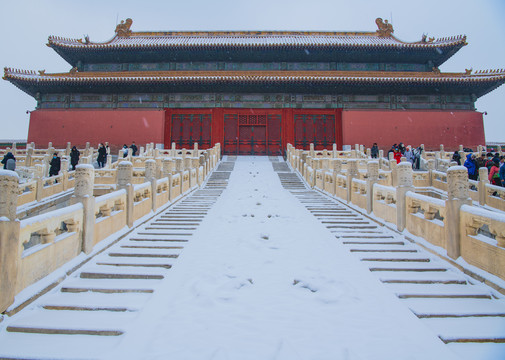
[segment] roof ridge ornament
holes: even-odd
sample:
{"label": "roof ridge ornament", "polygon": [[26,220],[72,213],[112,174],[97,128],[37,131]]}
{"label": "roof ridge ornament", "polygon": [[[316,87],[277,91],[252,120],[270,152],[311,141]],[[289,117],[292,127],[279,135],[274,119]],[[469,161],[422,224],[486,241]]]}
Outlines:
{"label": "roof ridge ornament", "polygon": [[389,23],[388,20],[383,21],[383,19],[378,17],[375,21],[378,27],[377,34],[378,32],[379,37],[391,37],[394,30],[392,24]]}
{"label": "roof ridge ornament", "polygon": [[133,21],[132,20],[131,18],[127,18],[125,21],[121,20],[120,24],[117,25],[115,31],[116,32],[118,36],[125,37],[126,37],[130,36],[132,32],[130,29],[131,26]]}

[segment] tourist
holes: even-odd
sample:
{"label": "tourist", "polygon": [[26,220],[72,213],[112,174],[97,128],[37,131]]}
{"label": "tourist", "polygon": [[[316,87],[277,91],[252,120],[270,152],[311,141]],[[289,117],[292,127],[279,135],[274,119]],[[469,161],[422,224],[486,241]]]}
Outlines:
{"label": "tourist", "polygon": [[452,157],[452,161],[456,162],[458,164],[456,165],[461,165],[461,156],[458,151],[455,151]]}
{"label": "tourist", "polygon": [[477,168],[478,169],[482,168],[480,167],[485,167],[486,161],[487,161],[485,152],[484,154],[483,152],[480,157],[476,160]]}
{"label": "tourist", "polygon": [[420,145],[419,147],[413,150],[413,155],[414,159],[413,168],[416,169],[420,169],[420,162],[423,149]]}
{"label": "tourist", "polygon": [[374,143],[371,149],[371,157],[374,158],[378,158],[379,153],[379,149],[377,143]]}
{"label": "tourist", "polygon": [[505,164],[504,166],[505,161],[505,157],[503,156],[501,156],[500,159],[500,166],[499,175],[502,188],[503,187],[505,187]]}
{"label": "tourist", "polygon": [[488,177],[490,184],[495,185],[501,186],[500,175],[499,177],[500,166],[500,162],[498,159],[494,159]]}
{"label": "tourist", "polygon": [[472,153],[471,153],[467,155],[467,159],[463,165],[467,168],[468,172],[469,179],[473,180],[477,180],[478,173],[477,168],[475,157],[476,156]]}
{"label": "tourist", "polygon": [[71,151],[70,154],[70,160],[72,168],[72,170],[75,170],[76,165],[79,163],[80,153],[77,149],[76,146],[73,146]]}
{"label": "tourist", "polygon": [[100,168],[103,168],[105,165],[106,160],[107,156],[107,150],[103,144],[101,143],[99,144],[97,161],[99,169]]}
{"label": "tourist", "polygon": [[49,176],[58,175],[59,172],[61,168],[61,159],[59,158],[57,153],[55,153],[54,152],[53,157],[50,162]]}
{"label": "tourist", "polygon": [[491,171],[491,169],[494,163],[493,160],[493,155],[490,151],[488,154],[487,152],[487,158],[485,163],[485,167],[489,168],[488,169],[488,171]]}
{"label": "tourist", "polygon": [[402,156],[403,156],[402,152],[401,152],[399,147],[397,146],[394,150],[393,155],[394,153],[394,158],[396,161],[398,165],[401,161]]}
{"label": "tourist", "polygon": [[16,161],[14,155],[10,152],[8,152],[4,157],[1,162],[3,165],[3,169],[15,171],[15,162]]}
{"label": "tourist", "polygon": [[388,152],[387,155],[389,160],[390,156],[389,154],[391,153],[395,153],[394,152],[397,147],[397,144],[395,144],[397,143],[393,144],[391,148]]}
{"label": "tourist", "polygon": [[400,142],[398,146],[398,149],[402,155],[405,153],[406,149],[404,145],[404,143]]}
{"label": "tourist", "polygon": [[133,141],[131,146],[130,147],[132,150],[132,156],[136,156],[138,150],[137,146],[136,146],[134,141]]}
{"label": "tourist", "polygon": [[122,149],[123,153],[123,158],[126,158],[128,155],[128,148],[126,144],[125,143]]}
{"label": "tourist", "polygon": [[415,159],[413,152],[410,145],[408,145],[405,151],[404,156],[407,160],[408,161],[412,164],[414,163],[414,159]]}

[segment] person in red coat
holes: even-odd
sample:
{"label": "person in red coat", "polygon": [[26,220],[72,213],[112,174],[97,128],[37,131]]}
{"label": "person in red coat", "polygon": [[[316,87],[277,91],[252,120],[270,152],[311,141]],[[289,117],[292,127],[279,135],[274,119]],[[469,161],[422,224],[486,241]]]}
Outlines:
{"label": "person in red coat", "polygon": [[401,161],[401,157],[403,156],[399,148],[397,146],[394,150],[394,158],[396,161],[398,165]]}

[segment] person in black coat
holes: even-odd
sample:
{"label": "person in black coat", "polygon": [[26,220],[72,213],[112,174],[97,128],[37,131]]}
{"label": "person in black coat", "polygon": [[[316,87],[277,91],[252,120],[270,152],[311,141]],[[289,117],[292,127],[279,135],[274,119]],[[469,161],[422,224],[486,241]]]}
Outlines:
{"label": "person in black coat", "polygon": [[99,144],[97,161],[98,165],[99,168],[103,168],[105,165],[107,154],[107,150],[103,144]]}
{"label": "person in black coat", "polygon": [[379,153],[379,149],[377,143],[374,143],[371,149],[371,157],[374,158],[378,158]]}
{"label": "person in black coat", "polygon": [[79,163],[80,153],[74,145],[70,153],[71,162],[72,170],[75,170],[76,165]]}
{"label": "person in black coat", "polygon": [[132,145],[130,147],[132,150],[132,156],[136,156],[137,154],[138,149],[136,145],[135,146],[135,142],[132,142]]}
{"label": "person in black coat", "polygon": [[50,162],[49,176],[57,176],[61,168],[61,160],[58,156],[56,152],[55,154],[54,152],[53,157]]}
{"label": "person in black coat", "polygon": [[454,161],[459,165],[461,165],[461,157],[458,151],[455,151],[452,157],[452,161]]}
{"label": "person in black coat", "polygon": [[10,152],[8,152],[1,161],[1,162],[3,165],[3,169],[7,169],[7,162],[9,159],[13,159],[15,162],[15,158],[14,155]]}

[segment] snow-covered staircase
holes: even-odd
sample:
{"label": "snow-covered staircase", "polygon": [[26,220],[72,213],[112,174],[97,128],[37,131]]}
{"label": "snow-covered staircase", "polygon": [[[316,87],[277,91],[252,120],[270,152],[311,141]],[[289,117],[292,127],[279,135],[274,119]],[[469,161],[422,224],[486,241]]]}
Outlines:
{"label": "snow-covered staircase", "polygon": [[[179,255],[210,209],[226,187],[234,163],[230,161],[221,163],[216,171],[212,173],[204,187],[195,191],[145,223],[103,252],[96,256],[66,279],[57,287],[14,316],[0,324],[0,359],[64,359],[101,358],[110,349],[116,345],[130,323],[136,318],[138,311],[144,307],[177,260]],[[61,334],[70,335],[61,343]],[[19,343],[27,345],[20,349]]]}
{"label": "snow-covered staircase", "polygon": [[398,233],[393,231],[343,203],[318,191],[308,189],[298,175],[287,168],[273,163],[274,170],[278,172],[282,185],[294,195],[306,208],[313,215],[333,233],[336,239],[346,246],[353,255],[358,257],[381,282],[397,295],[414,314],[437,334],[439,338],[464,359],[505,359],[505,299],[491,288],[465,274],[447,262],[414,244]]}

